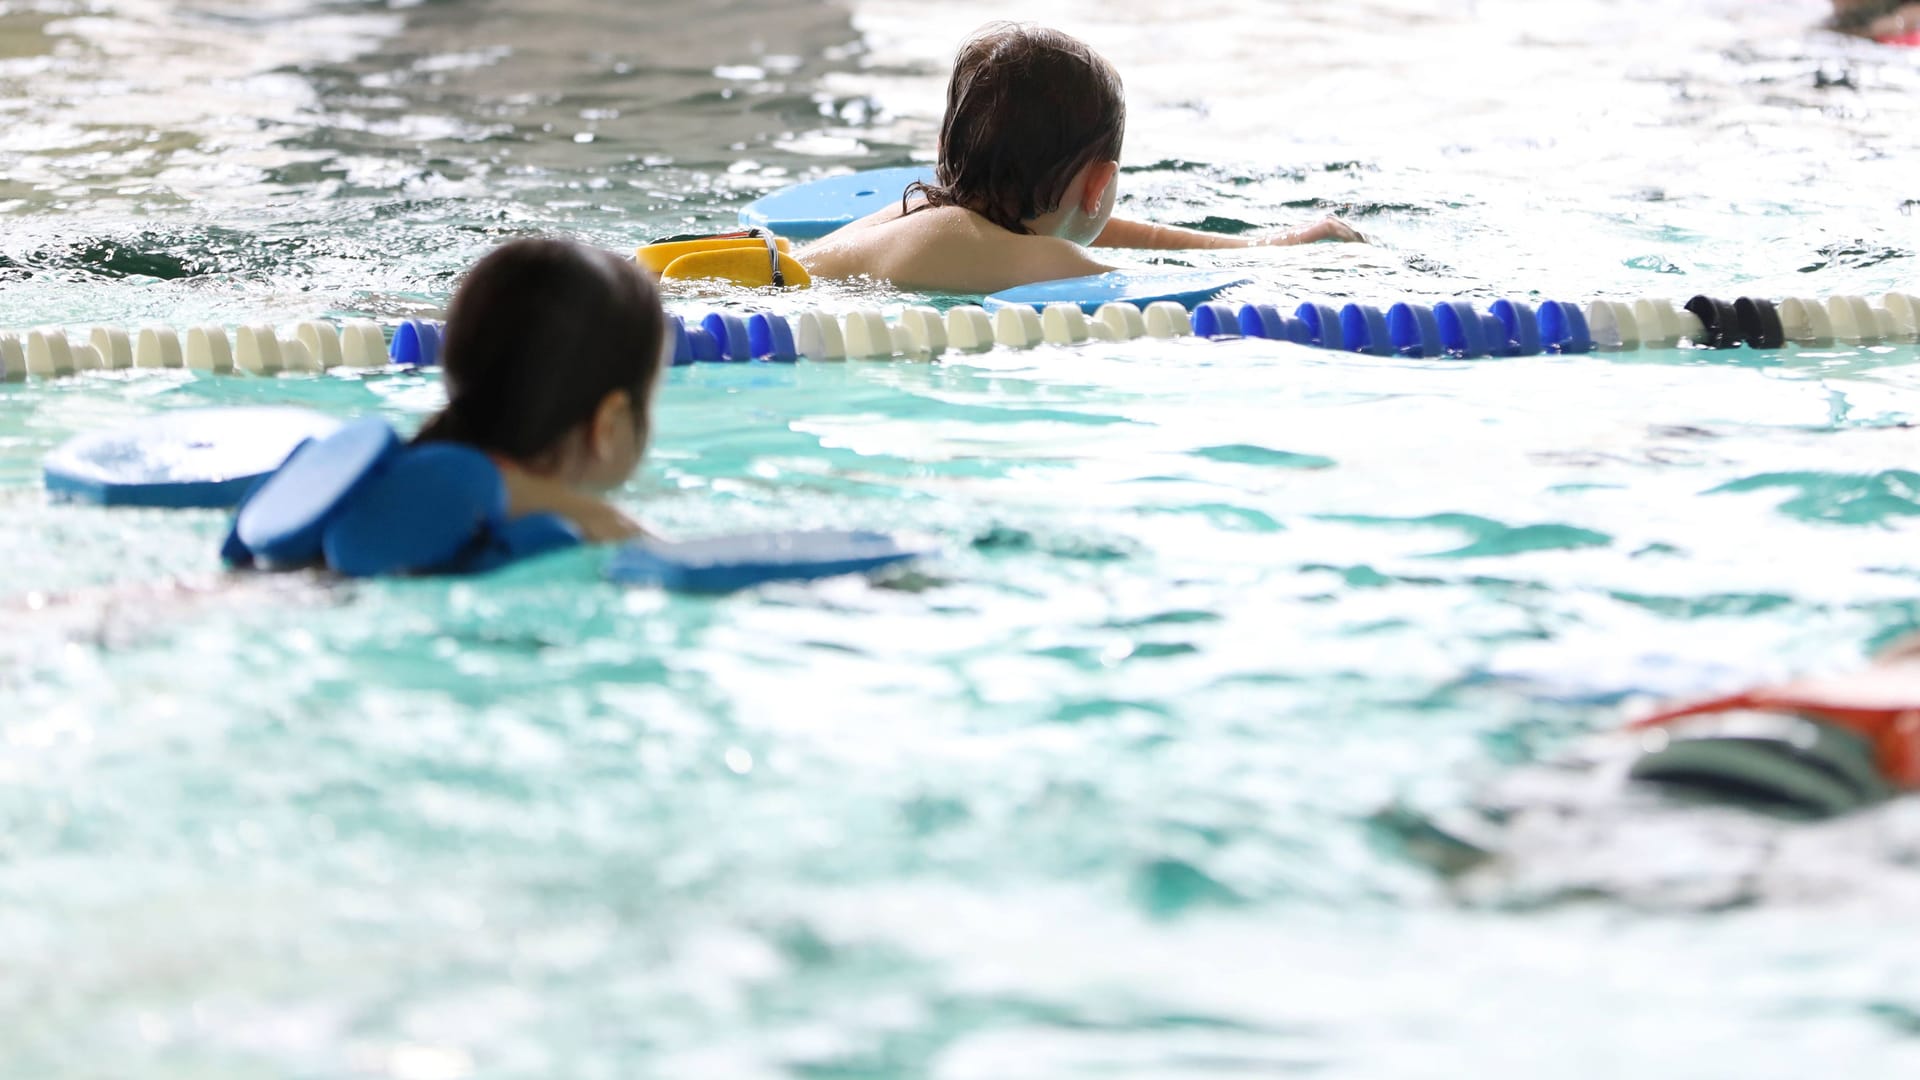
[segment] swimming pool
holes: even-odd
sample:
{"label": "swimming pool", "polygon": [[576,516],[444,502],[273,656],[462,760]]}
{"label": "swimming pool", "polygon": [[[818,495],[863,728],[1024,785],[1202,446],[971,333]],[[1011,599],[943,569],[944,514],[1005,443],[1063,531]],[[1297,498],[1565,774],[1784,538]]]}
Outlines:
{"label": "swimming pool", "polygon": [[[472,581],[217,583],[221,516],[49,506],[37,463],[63,437],[163,408],[269,402],[413,421],[439,401],[432,375],[251,379],[143,373],[0,385],[0,1071],[0,1075],[982,1077],[1322,1075],[1516,1077],[1906,1075],[1918,1059],[1912,806],[1722,847],[1723,821],[1683,817],[1616,844],[1583,832],[1492,886],[1460,894],[1406,854],[1380,808],[1459,806],[1485,778],[1617,722],[1628,700],[1855,662],[1875,643],[1915,626],[1915,347],[1412,362],[1190,340],[1003,352],[937,364],[701,366],[671,375],[653,455],[622,501],[672,536],[789,525],[897,529],[934,537],[943,556],[906,575],[701,600],[604,586],[587,552]],[[108,3],[11,7],[0,25],[0,327],[407,316],[433,310],[475,254],[519,231],[559,229],[613,246],[727,220],[751,195],[830,167],[901,164],[930,139],[946,52],[991,6],[717,4],[683,27],[610,0],[458,5]],[[1073,2],[1020,11],[1075,30],[1112,56],[1129,83],[1131,207],[1171,222],[1264,225],[1346,207],[1381,246],[1191,260],[1253,269],[1249,298],[1863,293],[1914,288],[1913,58],[1806,32],[1815,3],[1469,3],[1215,4],[1157,23],[1143,4]]]}

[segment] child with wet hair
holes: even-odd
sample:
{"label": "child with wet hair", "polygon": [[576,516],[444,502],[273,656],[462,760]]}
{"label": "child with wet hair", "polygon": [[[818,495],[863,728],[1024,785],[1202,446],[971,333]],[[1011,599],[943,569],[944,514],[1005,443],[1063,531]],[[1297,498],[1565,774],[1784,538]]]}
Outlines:
{"label": "child with wet hair", "polygon": [[914,183],[901,203],[847,226],[800,251],[798,258],[816,278],[870,277],[906,290],[982,295],[1033,282],[1101,273],[1113,268],[1088,255],[1086,246],[1147,249],[1237,248],[1365,239],[1349,225],[1333,217],[1301,230],[1246,238],[1113,218],[1125,121],[1124,93],[1116,69],[1084,43],[1057,30],[995,23],[964,43],[954,65],[939,141],[935,183]]}
{"label": "child with wet hair", "polygon": [[489,454],[504,475],[511,518],[551,512],[571,521],[588,542],[608,542],[641,534],[641,528],[602,497],[625,483],[639,465],[648,442],[652,401],[666,363],[667,320],[653,282],[629,259],[567,241],[529,238],[510,242],[482,258],[461,283],[450,306],[441,363],[448,404],[425,424],[414,441],[463,443]]}

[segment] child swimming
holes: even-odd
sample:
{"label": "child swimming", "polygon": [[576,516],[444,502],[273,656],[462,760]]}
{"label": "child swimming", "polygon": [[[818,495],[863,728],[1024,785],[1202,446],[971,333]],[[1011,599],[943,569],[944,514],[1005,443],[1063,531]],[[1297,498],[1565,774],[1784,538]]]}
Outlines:
{"label": "child swimming", "polygon": [[1333,216],[1306,228],[1252,239],[1113,218],[1126,105],[1116,69],[1087,45],[1057,30],[995,23],[964,43],[955,62],[938,147],[937,182],[908,187],[901,203],[844,227],[797,253],[811,275],[821,278],[871,277],[908,290],[980,295],[1039,281],[1095,274],[1114,269],[1087,254],[1085,246],[1148,249],[1238,248],[1326,241],[1365,241],[1353,227]]}
{"label": "child swimming", "polygon": [[544,511],[571,520],[588,542],[608,542],[641,534],[640,527],[601,496],[625,483],[641,461],[648,440],[652,400],[665,364],[666,318],[653,283],[631,260],[565,241],[530,239],[509,242],[478,262],[455,292],[444,337],[442,376],[449,403],[420,430],[414,442],[457,441],[486,452],[502,469],[512,519]]}

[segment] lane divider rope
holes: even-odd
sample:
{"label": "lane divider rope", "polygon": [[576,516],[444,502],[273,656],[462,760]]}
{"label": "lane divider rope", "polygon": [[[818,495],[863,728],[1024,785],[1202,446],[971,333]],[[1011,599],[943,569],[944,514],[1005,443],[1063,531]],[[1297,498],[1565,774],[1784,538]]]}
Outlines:
{"label": "lane divider rope", "polygon": [[[991,313],[973,304],[941,310],[910,305],[890,320],[876,307],[860,307],[840,315],[812,309],[789,317],[769,312],[712,312],[698,318],[670,316],[674,364],[905,359],[931,361],[955,353],[1185,337],[1220,341],[1262,339],[1381,357],[1464,359],[1679,348],[1776,350],[1790,345],[1815,349],[1920,343],[1920,296],[1895,291],[1874,302],[1859,296],[1724,299],[1698,294],[1679,306],[1667,299],[1593,300],[1588,305],[1497,299],[1483,308],[1466,300],[1391,305],[1300,303],[1290,312],[1274,304],[1201,303],[1190,312],[1178,302],[1108,303],[1088,316],[1075,304],[1003,307]],[[415,318],[396,325],[391,337],[372,320],[302,322],[285,332],[268,325],[196,326],[182,334],[168,327],[92,328],[80,336],[45,326],[22,335],[0,333],[0,381],[65,377],[92,371],[171,369],[261,375],[436,366],[442,343],[443,323]]]}

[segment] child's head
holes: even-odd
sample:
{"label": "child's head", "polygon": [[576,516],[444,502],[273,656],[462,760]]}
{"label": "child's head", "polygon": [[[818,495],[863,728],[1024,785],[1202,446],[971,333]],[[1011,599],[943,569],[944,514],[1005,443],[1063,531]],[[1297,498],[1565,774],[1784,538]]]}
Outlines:
{"label": "child's head", "polygon": [[962,206],[1015,233],[1041,232],[1090,243],[1111,216],[1116,192],[1115,177],[1125,129],[1125,105],[1121,80],[1112,66],[1083,42],[1053,29],[994,23],[963,44],[952,73],[938,151],[937,184],[923,188],[929,205]]}
{"label": "child's head", "polygon": [[454,296],[445,333],[442,363],[448,406],[422,429],[417,441],[459,441],[559,480],[585,488],[610,489],[625,482],[639,462],[647,443],[651,403],[663,363],[665,316],[654,286],[632,260],[562,240],[512,241],[486,256],[469,272]]}

